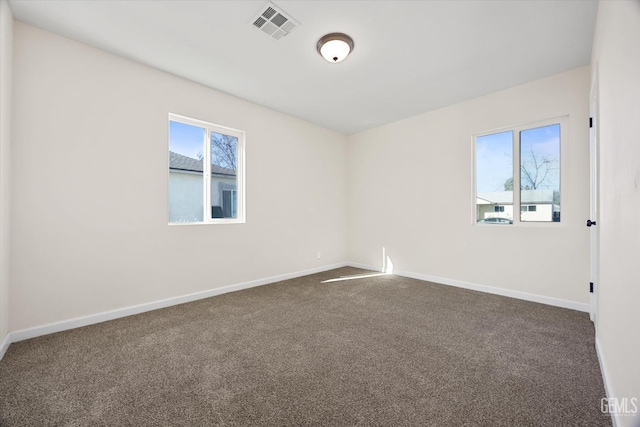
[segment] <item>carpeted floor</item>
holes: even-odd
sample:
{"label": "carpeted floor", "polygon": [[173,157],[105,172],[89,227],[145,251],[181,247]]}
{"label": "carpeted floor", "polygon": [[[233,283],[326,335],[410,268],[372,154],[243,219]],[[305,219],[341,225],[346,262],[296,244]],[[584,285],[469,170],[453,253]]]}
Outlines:
{"label": "carpeted floor", "polygon": [[600,413],[600,400],[605,394],[594,346],[594,328],[585,313],[388,275],[327,281],[345,276],[373,274],[363,270],[343,268],[12,344],[0,364],[0,424],[4,426],[112,426],[201,425],[346,426],[527,426],[612,425],[609,417]]}

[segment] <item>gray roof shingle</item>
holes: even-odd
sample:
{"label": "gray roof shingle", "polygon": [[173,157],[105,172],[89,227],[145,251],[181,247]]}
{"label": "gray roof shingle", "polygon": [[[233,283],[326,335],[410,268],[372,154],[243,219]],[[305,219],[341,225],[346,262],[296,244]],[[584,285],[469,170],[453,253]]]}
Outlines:
{"label": "gray roof shingle", "polygon": [[[169,154],[169,168],[175,170],[197,172],[203,172],[203,161],[189,157],[170,151]],[[236,170],[231,169],[212,164],[211,169],[212,174],[219,175],[236,176]]]}

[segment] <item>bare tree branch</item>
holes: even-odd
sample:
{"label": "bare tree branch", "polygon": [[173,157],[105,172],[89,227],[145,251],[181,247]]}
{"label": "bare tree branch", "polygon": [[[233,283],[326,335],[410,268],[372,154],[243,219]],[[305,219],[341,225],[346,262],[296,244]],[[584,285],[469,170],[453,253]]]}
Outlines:
{"label": "bare tree branch", "polygon": [[533,148],[529,146],[529,159],[521,163],[521,189],[536,189],[548,187],[551,184],[547,182],[547,178],[550,172],[558,169],[557,164],[558,163],[557,159],[551,159],[547,156],[539,157]]}
{"label": "bare tree branch", "polygon": [[212,164],[229,169],[236,170],[237,166],[237,138],[232,136],[227,135],[211,134],[211,148]]}

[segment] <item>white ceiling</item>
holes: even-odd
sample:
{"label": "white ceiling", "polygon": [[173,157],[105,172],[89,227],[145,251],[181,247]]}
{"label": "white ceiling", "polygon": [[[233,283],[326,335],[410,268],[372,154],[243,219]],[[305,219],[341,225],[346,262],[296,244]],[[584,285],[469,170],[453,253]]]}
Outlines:
{"label": "white ceiling", "polygon": [[[10,0],[9,4],[16,19],[77,40],[291,115],[346,134],[351,134],[499,90],[589,64],[598,3],[590,0],[445,1],[273,1],[302,25],[277,42],[249,24],[267,1],[113,0]],[[316,41],[329,32],[345,32],[355,40],[355,48],[350,57],[340,64],[327,63],[316,51]]]}

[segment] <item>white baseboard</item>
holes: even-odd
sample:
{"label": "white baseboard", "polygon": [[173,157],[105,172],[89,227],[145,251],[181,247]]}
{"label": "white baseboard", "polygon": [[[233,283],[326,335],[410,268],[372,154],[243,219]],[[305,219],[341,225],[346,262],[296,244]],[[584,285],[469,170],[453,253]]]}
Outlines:
{"label": "white baseboard", "polygon": [[[447,285],[493,294],[524,300],[585,312],[590,312],[590,303],[583,303],[551,297],[484,285],[457,280],[410,272],[393,270],[393,274],[400,276]],[[357,263],[349,262],[349,266],[377,271],[382,271],[379,267]]]}
{"label": "white baseboard", "polygon": [[198,300],[232,292],[290,279],[347,266],[347,263],[339,263],[320,267],[251,281],[208,290],[137,305],[86,316],[71,319],[11,332],[3,343],[3,348],[11,343],[49,334],[99,323],[141,313]]}
{"label": "white baseboard", "polygon": [[0,359],[1,361],[3,357],[12,341],[11,333],[8,333],[5,337],[0,345]]}
{"label": "white baseboard", "polygon": [[[256,280],[152,302],[99,313],[12,332],[8,333],[0,345],[0,361],[3,358],[11,343],[76,328],[176,305],[227,293],[264,285],[347,266],[375,271],[381,271],[379,267],[353,262],[344,262],[315,268]],[[587,312],[590,312],[590,305],[567,300],[499,288],[416,273],[400,271],[393,271],[395,275],[483,292]],[[596,336],[595,345],[607,397],[615,396],[612,387],[600,341]],[[612,414],[613,427],[621,426],[617,414]]]}
{"label": "white baseboard", "polygon": [[[67,330],[81,327],[129,316],[227,293],[264,285],[346,266],[350,266],[375,271],[381,271],[379,267],[353,262],[343,262],[316,268],[270,277],[209,290],[137,305],[57,322],[11,332],[4,339],[0,347],[0,361],[11,343]],[[587,312],[589,311],[589,304],[584,304],[571,301],[471,283],[410,272],[394,271],[396,275],[453,286],[520,299]]]}
{"label": "white baseboard", "polygon": [[393,274],[452,286],[493,294],[534,302],[585,312],[590,312],[590,307],[588,303],[583,303],[535,294],[478,284],[457,280],[425,275],[421,274],[394,270]]}
{"label": "white baseboard", "polygon": [[383,271],[381,268],[369,265],[358,263],[353,262],[349,262],[345,264],[351,267],[374,271],[378,272],[382,272]]}
{"label": "white baseboard", "polygon": [[[610,381],[606,362],[602,348],[599,340],[597,335],[595,341],[595,346],[598,359],[604,384],[605,392],[607,398],[616,397],[613,391],[612,385]],[[620,421],[618,418],[618,414],[615,413],[611,414],[612,419],[613,427],[617,427],[621,425]]]}

